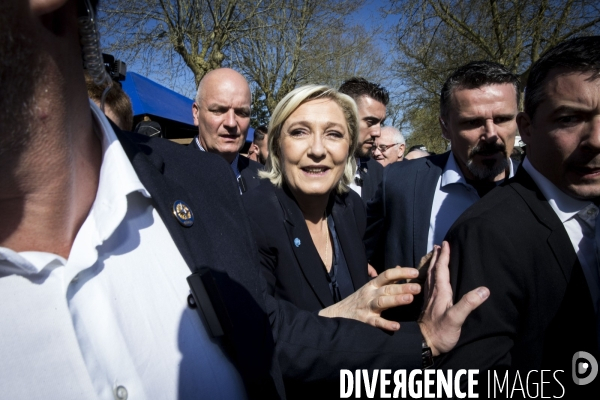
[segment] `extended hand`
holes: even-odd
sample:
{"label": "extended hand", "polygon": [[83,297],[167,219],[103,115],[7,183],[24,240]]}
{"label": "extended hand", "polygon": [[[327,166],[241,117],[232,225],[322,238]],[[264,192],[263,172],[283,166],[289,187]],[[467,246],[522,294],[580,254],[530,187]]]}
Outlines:
{"label": "extended hand", "polygon": [[413,268],[397,268],[386,270],[354,293],[341,301],[320,311],[319,315],[327,317],[340,317],[354,319],[361,321],[376,327],[392,331],[400,329],[400,324],[396,322],[387,320],[381,317],[381,312],[389,308],[411,303],[414,295],[419,293],[421,289],[420,285],[413,283],[395,284],[396,281],[414,278],[418,277],[418,271]]}
{"label": "extended hand", "polygon": [[455,346],[459,339],[462,325],[469,314],[489,297],[490,293],[486,287],[479,287],[465,294],[457,304],[453,305],[453,294],[449,278],[449,269],[450,245],[444,241],[441,248],[437,245],[434,250],[428,274],[425,290],[426,307],[421,316],[419,323],[422,333],[434,356],[450,351]]}

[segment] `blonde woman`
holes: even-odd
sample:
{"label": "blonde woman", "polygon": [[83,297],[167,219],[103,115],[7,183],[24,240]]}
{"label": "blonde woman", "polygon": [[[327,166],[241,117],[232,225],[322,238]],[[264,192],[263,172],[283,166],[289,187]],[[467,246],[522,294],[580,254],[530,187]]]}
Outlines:
{"label": "blonde woman", "polygon": [[[269,127],[269,156],[260,186],[247,193],[243,200],[252,222],[255,237],[261,257],[262,270],[267,280],[270,294],[289,301],[304,310],[317,311],[334,304],[347,297],[369,281],[366,258],[362,238],[366,224],[364,205],[360,197],[346,186],[354,176],[355,162],[353,155],[358,136],[358,125],[356,104],[350,97],[326,86],[308,85],[292,91],[276,106]],[[418,293],[419,287],[415,284],[413,293]],[[408,294],[407,303],[412,301],[412,295]]]}

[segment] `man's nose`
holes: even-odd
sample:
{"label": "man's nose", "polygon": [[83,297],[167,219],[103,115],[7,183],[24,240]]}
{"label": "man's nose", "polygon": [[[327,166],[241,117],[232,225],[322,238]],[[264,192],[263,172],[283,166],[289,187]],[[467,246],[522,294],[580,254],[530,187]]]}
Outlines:
{"label": "man's nose", "polygon": [[376,138],[381,136],[381,124],[379,123],[375,125],[374,124],[371,128],[371,132],[370,133],[373,138]]}
{"label": "man's nose", "polygon": [[590,121],[588,136],[589,135],[587,140],[588,146],[592,147],[596,151],[600,151],[600,116],[597,116]]}
{"label": "man's nose", "polygon": [[235,116],[235,112],[233,109],[229,109],[225,114],[223,124],[228,127],[235,127],[237,126],[237,122]]}
{"label": "man's nose", "polygon": [[495,142],[497,139],[497,127],[493,120],[489,119],[484,122],[482,137],[485,141],[490,142]]}

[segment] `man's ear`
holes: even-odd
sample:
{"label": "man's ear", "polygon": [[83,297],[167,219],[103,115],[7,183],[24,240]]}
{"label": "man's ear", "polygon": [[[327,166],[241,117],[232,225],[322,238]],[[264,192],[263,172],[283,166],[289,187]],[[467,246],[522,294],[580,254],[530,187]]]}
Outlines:
{"label": "man's ear", "polygon": [[[41,16],[52,12],[58,9],[66,4],[69,0],[29,0],[30,8],[33,15],[37,16]],[[83,1],[79,0],[77,1]]]}
{"label": "man's ear", "polygon": [[399,147],[399,159],[402,159],[404,156],[405,148],[405,144],[401,144],[397,147]]}
{"label": "man's ear", "polygon": [[532,123],[531,118],[525,112],[521,112],[517,115],[516,120],[521,138],[521,139],[526,145],[530,144],[532,132]]}
{"label": "man's ear", "polygon": [[198,117],[199,108],[196,102],[194,102],[192,106],[192,111],[194,123],[195,126],[199,126],[199,122]]}
{"label": "man's ear", "polygon": [[443,120],[441,116],[438,117],[442,133],[442,137],[447,140],[451,140],[450,137],[449,131],[445,121]]}

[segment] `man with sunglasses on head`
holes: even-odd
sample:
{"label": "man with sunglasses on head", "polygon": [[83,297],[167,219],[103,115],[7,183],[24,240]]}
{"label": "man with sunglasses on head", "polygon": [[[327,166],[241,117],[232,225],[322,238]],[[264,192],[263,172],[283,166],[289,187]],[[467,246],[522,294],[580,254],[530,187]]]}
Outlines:
{"label": "man with sunglasses on head", "polygon": [[398,266],[417,266],[424,255],[433,249],[434,244],[440,244],[454,221],[470,206],[514,173],[510,158],[517,130],[516,119],[520,94],[518,77],[500,64],[484,61],[468,63],[459,68],[447,79],[441,90],[439,119],[443,137],[450,141],[451,150],[443,154],[418,159],[411,162],[397,163],[385,169],[382,183],[373,199],[368,206],[368,225],[365,242],[370,263],[378,272]]}

